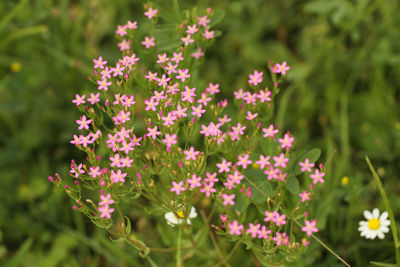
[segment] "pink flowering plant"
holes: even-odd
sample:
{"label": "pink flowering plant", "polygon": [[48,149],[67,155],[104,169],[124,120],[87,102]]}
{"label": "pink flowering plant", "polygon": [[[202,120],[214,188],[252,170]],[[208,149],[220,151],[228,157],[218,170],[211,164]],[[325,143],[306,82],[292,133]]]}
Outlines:
{"label": "pink flowering plant", "polygon": [[[156,227],[166,246],[172,247],[179,266],[183,259],[182,253],[190,255],[212,231],[220,237],[215,242],[224,239],[246,245],[263,265],[268,265],[294,261],[306,248],[318,230],[318,220],[313,215],[310,202],[326,178],[324,165],[317,163],[320,153],[319,148],[295,154],[295,136],[274,124],[274,101],[280,90],[282,82],[290,68],[286,63],[268,63],[265,69],[249,71],[247,88],[235,90],[232,102],[220,96],[220,86],[217,81],[210,81],[203,87],[197,71],[199,61],[219,33],[212,28],[222,16],[212,10],[185,12],[183,17],[172,26],[166,29],[175,41],[165,47],[156,33],[162,13],[159,7],[151,3],[145,5],[143,32],[139,23],[131,21],[117,27],[116,35],[122,56],[115,61],[101,57],[93,60],[94,75],[89,78],[94,83],[92,91],[77,95],[72,101],[82,114],[76,121],[77,132],[70,143],[85,154],[85,160],[79,161],[72,160],[68,178],[62,178],[57,174],[49,179],[64,190],[75,202],[74,209],[84,214],[96,225],[107,230],[116,242],[123,241],[137,248],[143,257],[164,250],[139,239],[131,228],[132,210],[156,220]],[[164,239],[165,231],[177,233]],[[189,248],[182,249],[184,244],[190,244]]]}

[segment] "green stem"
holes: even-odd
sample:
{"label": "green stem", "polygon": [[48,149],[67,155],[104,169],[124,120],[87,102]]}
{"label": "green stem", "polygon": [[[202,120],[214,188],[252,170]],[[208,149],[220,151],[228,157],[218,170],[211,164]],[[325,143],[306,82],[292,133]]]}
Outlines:
{"label": "green stem", "polygon": [[182,224],[179,225],[178,235],[177,246],[176,257],[177,267],[182,267],[181,249],[181,244],[182,228]]}
{"label": "green stem", "polygon": [[380,193],[384,203],[386,209],[389,215],[390,222],[391,222],[390,226],[391,228],[395,246],[396,262],[397,265],[400,265],[400,249],[399,251],[400,246],[399,242],[398,235],[395,218],[391,207],[385,191],[382,185],[382,183],[379,177],[371,163],[368,157],[366,155],[366,161],[369,166]]}

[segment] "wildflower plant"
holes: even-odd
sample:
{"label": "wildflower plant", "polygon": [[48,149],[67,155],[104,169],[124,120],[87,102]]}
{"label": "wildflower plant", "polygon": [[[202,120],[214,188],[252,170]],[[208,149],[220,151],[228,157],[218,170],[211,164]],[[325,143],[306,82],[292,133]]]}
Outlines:
{"label": "wildflower plant", "polygon": [[[117,27],[116,35],[122,56],[115,61],[101,57],[94,59],[94,74],[89,78],[93,85],[93,91],[76,95],[72,101],[83,115],[76,120],[78,133],[73,136],[71,143],[85,154],[85,161],[71,161],[69,178],[48,177],[53,183],[64,189],[75,202],[74,209],[84,214],[96,225],[109,231],[115,241],[126,242],[138,249],[142,256],[159,251],[137,237],[131,228],[131,209],[137,209],[156,219],[157,228],[177,232],[176,239],[177,263],[182,261],[181,253],[182,239],[188,236],[195,250],[202,237],[207,236],[209,227],[221,238],[247,246],[264,266],[292,261],[304,252],[314,233],[318,232],[318,221],[309,209],[310,201],[326,179],[324,165],[317,163],[320,153],[319,148],[295,154],[295,136],[274,124],[274,104],[283,80],[290,69],[287,63],[268,63],[265,69],[249,71],[247,89],[236,89],[232,102],[220,96],[220,84],[216,81],[208,81],[204,87],[198,73],[198,67],[206,50],[220,33],[212,28],[222,17],[222,13],[209,9],[202,11],[195,9],[176,15],[176,21],[171,25],[169,15],[156,4],[145,4],[146,22],[129,21]],[[199,220],[198,212],[202,215],[203,227],[195,228],[193,221]],[[199,198],[208,201],[208,206],[200,205]],[[169,22],[167,27],[158,26],[160,21]],[[168,33],[166,42],[160,32]],[[145,32],[140,32],[142,26]]]}

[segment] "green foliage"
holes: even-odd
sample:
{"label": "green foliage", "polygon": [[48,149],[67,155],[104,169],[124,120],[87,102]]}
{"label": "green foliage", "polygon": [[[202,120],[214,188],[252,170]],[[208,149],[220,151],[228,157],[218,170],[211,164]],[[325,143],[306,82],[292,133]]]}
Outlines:
{"label": "green foliage", "polygon": [[[313,147],[324,147],[321,162],[325,162],[333,150],[337,151],[327,168],[327,184],[318,197],[323,200],[314,209],[317,215],[325,217],[319,236],[354,266],[366,266],[372,259],[381,262],[395,257],[388,242],[392,241],[388,235],[386,241],[366,241],[360,237],[357,228],[363,210],[382,205],[364,162],[364,154],[370,155],[387,190],[388,199],[396,217],[400,208],[398,180],[400,149],[400,116],[399,112],[400,64],[400,45],[398,2],[393,0],[375,1],[350,0],[330,1],[317,0],[309,1],[265,1],[261,0],[215,1],[188,1],[156,2],[165,9],[165,14],[174,22],[179,19],[180,10],[211,4],[212,9],[224,11],[225,15],[219,24],[222,34],[206,54],[207,60],[199,72],[205,83],[219,81],[224,95],[231,95],[231,91],[245,86],[249,70],[266,66],[266,60],[288,61],[292,68],[289,74],[290,84],[281,94],[276,110],[280,127],[296,135],[295,145],[301,152]],[[100,54],[114,57],[117,52],[113,38],[115,25],[142,15],[142,1],[50,1],[46,0],[22,1],[0,1],[0,225],[3,235],[0,251],[0,266],[13,261],[27,240],[34,240],[22,262],[23,267],[34,261],[46,263],[50,266],[65,266],[103,263],[109,266],[121,264],[137,266],[143,263],[133,258],[130,248],[120,247],[107,239],[103,231],[92,235],[93,227],[74,215],[66,198],[48,185],[46,178],[54,169],[66,174],[65,164],[73,155],[73,147],[67,145],[76,127],[73,123],[79,116],[69,103],[77,91],[87,88],[86,76],[91,73],[91,60]],[[323,247],[312,246],[296,266],[334,266],[336,259],[323,253]],[[108,256],[75,236],[71,238],[53,227],[60,222],[79,229],[79,233],[112,252]],[[239,247],[231,262],[240,262],[241,266],[251,266],[254,259],[244,262],[247,251]],[[296,177],[289,177],[288,191],[296,192]],[[147,230],[137,223],[131,227],[138,227],[150,237],[154,229]],[[350,177],[347,185],[340,184],[343,176]],[[253,202],[262,198],[254,191]],[[159,239],[151,237],[149,241],[162,243]],[[229,251],[230,247],[227,243],[221,250]],[[162,266],[162,261],[157,257],[154,262]],[[166,47],[174,47],[174,42],[166,43]]]}

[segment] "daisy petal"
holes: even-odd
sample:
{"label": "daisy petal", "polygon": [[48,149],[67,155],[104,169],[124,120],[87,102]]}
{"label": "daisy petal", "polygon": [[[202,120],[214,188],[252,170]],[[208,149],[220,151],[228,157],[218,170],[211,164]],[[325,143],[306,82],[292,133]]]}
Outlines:
{"label": "daisy petal", "polygon": [[368,220],[372,219],[373,217],[371,212],[367,210],[366,209],[363,213],[365,218]]}

